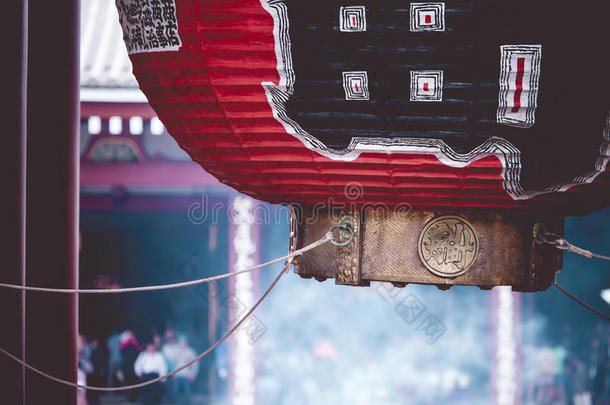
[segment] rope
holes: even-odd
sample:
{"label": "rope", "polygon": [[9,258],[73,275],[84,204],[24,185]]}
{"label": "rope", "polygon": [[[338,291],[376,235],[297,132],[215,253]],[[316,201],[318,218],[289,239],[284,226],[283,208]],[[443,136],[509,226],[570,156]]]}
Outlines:
{"label": "rope", "polygon": [[595,258],[610,261],[610,257],[594,253],[588,250],[583,249],[578,247],[574,245],[562,238],[557,240],[557,248],[560,249],[569,251],[583,256],[589,258]]}
{"label": "rope", "polygon": [[605,314],[589,305],[584,302],[554,282],[553,285],[562,292],[570,298],[584,307],[593,312],[609,321],[610,321],[610,316],[606,314]]}
{"label": "rope", "polygon": [[112,392],[123,391],[140,388],[156,383],[170,377],[183,370],[189,367],[196,362],[203,358],[221,344],[239,328],[242,324],[256,309],[263,301],[275,286],[283,275],[288,271],[292,264],[292,259],[290,259],[261,297],[239,321],[226,333],[216,342],[206,350],[192,360],[176,369],[158,378],[137,384],[119,387],[103,387],[82,385],[50,375],[32,366],[6,351],[6,350],[0,347],[0,351],[8,357],[30,370],[46,378],[55,382],[75,388],[86,389],[94,391]]}
{"label": "rope", "polygon": [[610,256],[606,256],[594,253],[590,251],[576,246],[571,243],[558,235],[551,233],[546,232],[541,239],[544,242],[552,245],[559,249],[568,251],[588,258],[595,258],[610,261]]}
{"label": "rope", "polygon": [[0,283],[0,287],[26,291],[44,292],[66,294],[114,294],[147,291],[153,291],[173,289],[202,284],[242,274],[280,262],[287,260],[292,260],[293,258],[318,247],[330,241],[334,240],[332,233],[328,232],[323,238],[300,249],[294,251],[285,256],[238,271],[210,277],[189,281],[171,284],[137,287],[109,289],[60,289],[37,287]]}

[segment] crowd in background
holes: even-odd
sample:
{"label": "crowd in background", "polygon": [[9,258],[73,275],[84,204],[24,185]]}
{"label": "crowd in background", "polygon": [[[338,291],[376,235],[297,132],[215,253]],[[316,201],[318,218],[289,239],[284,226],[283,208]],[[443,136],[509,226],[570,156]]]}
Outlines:
{"label": "crowd in background", "polygon": [[[521,348],[521,392],[524,405],[610,405],[610,325],[601,323],[591,330],[575,330],[567,323],[555,337],[554,342],[546,345],[532,345],[524,342]],[[130,329],[111,334],[101,348],[98,339],[86,339],[82,334],[79,339],[78,384],[105,387],[131,385],[153,380],[193,360],[196,354],[185,335],[169,328],[163,333],[152,332],[150,340],[143,344]],[[195,362],[190,366],[178,372],[172,377],[136,390],[130,390],[123,392],[129,402],[150,405],[158,404],[162,401],[174,404],[190,404],[193,384],[199,372],[199,363]],[[99,403],[100,392],[89,390],[79,390],[79,405],[91,405]]]}
{"label": "crowd in background", "polygon": [[567,323],[556,338],[557,344],[541,347],[525,346],[523,356],[524,362],[523,367],[525,383],[524,388],[524,404],[549,405],[610,405],[610,324],[599,323],[594,329],[576,331]]}
{"label": "crowd in background", "polygon": [[[84,335],[79,335],[78,380],[81,385],[99,386],[106,387],[131,385],[154,380],[186,364],[196,357],[196,353],[189,344],[186,336],[175,332],[172,328],[168,328],[162,336],[158,333],[153,333],[150,341],[143,344],[130,329],[111,334],[106,341],[105,348],[100,347],[98,339],[86,339]],[[179,371],[170,378],[155,382],[139,389],[126,391],[129,402],[138,402],[144,405],[159,404],[163,399],[171,403],[191,404],[192,385],[199,373],[199,363],[195,362],[187,368]],[[79,405],[98,403],[100,392],[91,390],[79,390]]]}

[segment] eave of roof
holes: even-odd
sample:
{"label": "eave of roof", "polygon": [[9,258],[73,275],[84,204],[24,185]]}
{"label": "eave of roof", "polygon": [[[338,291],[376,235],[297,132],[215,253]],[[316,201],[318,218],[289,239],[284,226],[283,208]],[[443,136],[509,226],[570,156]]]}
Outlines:
{"label": "eave of roof", "polygon": [[117,10],[113,0],[82,0],[81,13],[81,50],[80,73],[81,101],[90,102],[147,103],[146,96],[139,90],[137,81],[132,73],[132,66],[124,43]]}

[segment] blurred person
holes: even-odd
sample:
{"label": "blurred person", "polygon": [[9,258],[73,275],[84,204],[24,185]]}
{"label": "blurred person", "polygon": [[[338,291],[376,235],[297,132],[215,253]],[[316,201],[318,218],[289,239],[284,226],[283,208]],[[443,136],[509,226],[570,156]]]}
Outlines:
{"label": "blurred person", "polygon": [[[88,405],[86,393],[86,390],[82,388],[77,388],[77,405]],[[85,373],[82,369],[78,368],[77,371],[77,384],[82,385],[86,385],[87,383],[87,378]]]}
{"label": "blurred person", "polygon": [[176,335],[173,329],[168,329],[165,333],[165,342],[162,347],[162,352],[169,364],[168,365],[170,369],[173,369],[175,365],[175,358],[178,351],[179,347],[178,343],[176,339]]}
{"label": "blurred person", "polygon": [[574,385],[576,377],[576,360],[572,355],[566,359],[565,367],[564,380],[564,390],[566,397],[566,405],[574,405],[574,396],[575,394],[574,389]]}
{"label": "blurred person", "polygon": [[[602,395],[601,404],[606,405],[610,405],[610,354],[607,358],[606,363],[605,374],[604,391]],[[608,339],[610,342],[610,337]]]}
{"label": "blurred person", "polygon": [[120,334],[115,332],[108,337],[106,345],[108,353],[107,383],[107,386],[110,387],[114,385],[114,379],[121,383],[123,382],[122,369],[122,356],[120,346]]}
{"label": "blurred person", "polygon": [[569,353],[567,349],[567,343],[564,338],[564,343],[556,346],[552,348],[554,364],[554,371],[552,387],[552,403],[565,403],[566,394],[565,389],[565,367]]}
{"label": "blurred person", "polygon": [[589,389],[589,382],[587,366],[579,359],[577,357],[574,361],[574,375],[573,392],[574,390],[573,403],[575,405],[592,405],[592,397],[591,393]]}
{"label": "blurred person", "polygon": [[610,405],[610,324],[607,328],[606,349],[607,349],[606,353],[605,376],[604,387],[604,391],[602,397],[602,405]]}
{"label": "blurred person", "polygon": [[[120,336],[120,348],[123,361],[122,364],[123,385],[132,385],[138,383],[139,379],[134,370],[134,365],[139,353],[141,350],[141,346],[133,333],[129,330],[125,330]],[[137,398],[137,390],[129,390],[127,394],[130,402],[135,402]]]}
{"label": "blurred person", "polygon": [[[89,359],[89,352],[85,337],[81,334],[79,334],[77,342],[78,363],[77,374],[77,383],[80,385],[87,385],[87,375],[92,373],[93,367]],[[86,389],[81,388],[77,388],[77,405],[87,405]]]}
{"label": "blurred person", "polygon": [[599,324],[596,329],[596,337],[591,341],[589,363],[588,367],[589,371],[590,386],[593,403],[597,404],[600,403],[604,392],[606,361],[608,354],[608,350],[606,347],[607,338],[602,339],[599,337],[604,328],[602,329]]}
{"label": "blurred person", "polygon": [[[173,395],[174,401],[179,401],[181,393],[184,396],[184,403],[187,405],[191,404],[192,383],[196,380],[199,369],[199,363],[195,361],[195,363],[183,370],[182,370],[175,374],[173,385]],[[188,345],[188,341],[184,336],[178,339],[178,347],[175,358],[174,369],[188,363],[196,357],[195,351]]]}
{"label": "blurred person", "polygon": [[[167,373],[166,361],[161,352],[155,349],[155,345],[151,342],[146,345],[146,349],[139,354],[134,364],[134,369],[135,373],[142,382],[153,380]],[[143,387],[141,391],[141,400],[143,405],[150,405],[159,404],[162,396],[162,387],[160,382],[156,382],[156,383]]]}
{"label": "blurred person", "polygon": [[87,376],[93,373],[93,366],[90,359],[91,355],[91,350],[83,334],[79,334],[77,343],[78,361],[78,368],[82,370]]}
{"label": "blurred person", "polygon": [[[168,328],[165,333],[165,342],[162,347],[162,353],[166,361],[168,371],[169,370],[173,370],[177,365],[176,360],[176,355],[179,349],[176,339],[175,331],[171,328]],[[175,391],[173,387],[174,385],[174,377],[168,378],[165,383],[165,389],[167,397],[172,401],[175,401],[174,394]]]}
{"label": "blurred person", "polygon": [[535,403],[538,405],[555,405],[557,394],[555,384],[555,376],[557,372],[557,366],[553,350],[549,347],[542,347],[536,351],[536,359],[538,363],[538,372],[535,379],[534,391],[535,393]]}
{"label": "blurred person", "polygon": [[564,381],[564,377],[565,367],[566,361],[569,355],[569,352],[567,348],[568,343],[564,340],[563,344],[555,346],[552,350],[553,350],[553,357],[555,365],[554,368],[554,380],[556,384],[563,385]]}
{"label": "blurred person", "polygon": [[605,325],[598,323],[597,328],[599,345],[598,347],[597,364],[595,368],[595,376],[594,376],[592,389],[593,393],[593,400],[596,405],[601,404],[604,399],[609,399],[605,396],[606,386],[605,388],[607,377],[607,365],[609,358],[609,353],[610,347],[608,346],[609,340],[607,333],[609,330]]}
{"label": "blurred person", "polygon": [[[92,386],[103,386],[105,381],[104,375],[105,369],[102,360],[102,356],[99,349],[99,343],[97,339],[94,339],[89,342],[90,352],[90,362],[92,366],[93,370],[88,379],[88,380]],[[88,401],[90,404],[94,404],[98,403],[99,391],[88,391],[87,394]]]}
{"label": "blurred person", "polygon": [[154,346],[155,346],[155,350],[160,351],[162,348],[162,340],[160,335],[158,334],[160,333],[155,333],[154,332],[152,341]]}

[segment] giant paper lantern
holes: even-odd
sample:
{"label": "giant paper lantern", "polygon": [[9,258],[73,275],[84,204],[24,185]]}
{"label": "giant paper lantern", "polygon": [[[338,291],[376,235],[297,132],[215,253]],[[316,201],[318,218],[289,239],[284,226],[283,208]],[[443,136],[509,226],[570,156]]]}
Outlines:
{"label": "giant paper lantern", "polygon": [[562,232],[564,216],[600,209],[610,202],[607,168],[609,155],[610,99],[605,6],[575,3],[485,0],[430,2],[347,0],[116,0],[125,41],[138,83],[167,129],[193,160],[224,183],[259,200],[294,205],[291,249],[316,240],[337,223],[348,224],[354,236],[345,246],[324,246],[299,258],[296,271],[304,277],[333,278],[340,284],[365,285],[372,280],[390,281],[400,286],[410,282],[435,284],[443,288],[456,284],[481,286],[512,285],[515,290],[532,291],[547,288],[562,265],[560,255],[549,245],[540,242],[541,234]]}

